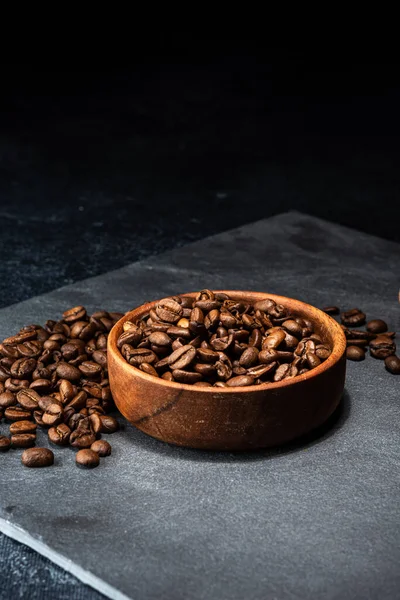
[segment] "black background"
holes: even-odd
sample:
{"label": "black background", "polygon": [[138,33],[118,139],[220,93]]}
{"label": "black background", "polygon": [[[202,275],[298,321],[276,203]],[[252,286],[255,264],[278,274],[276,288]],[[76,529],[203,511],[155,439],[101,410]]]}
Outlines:
{"label": "black background", "polygon": [[[388,55],[378,56],[375,52],[340,56],[317,48],[308,53],[281,46],[269,47],[250,36],[246,39],[189,39],[135,47],[135,58],[126,66],[101,60],[55,67],[49,62],[2,65],[0,136],[0,307],[69,283],[119,267],[146,256],[246,223],[291,209],[302,211],[392,240],[400,241],[399,214],[399,68]],[[18,588],[32,590],[31,598],[64,597],[68,577],[31,551],[0,536],[0,553],[7,578],[7,598],[16,597]],[[9,556],[23,564],[17,585],[11,576]],[[83,586],[74,587],[73,598],[98,597]]]}

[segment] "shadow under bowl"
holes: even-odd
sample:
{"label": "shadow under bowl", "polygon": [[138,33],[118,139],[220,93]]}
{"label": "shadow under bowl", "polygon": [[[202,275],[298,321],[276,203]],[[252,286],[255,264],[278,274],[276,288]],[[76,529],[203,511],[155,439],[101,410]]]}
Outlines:
{"label": "shadow under bowl", "polygon": [[[286,307],[292,315],[310,319],[315,324],[315,330],[333,351],[327,360],[308,372],[291,379],[249,387],[231,388],[199,387],[167,381],[147,374],[127,363],[117,347],[117,339],[122,332],[124,321],[138,321],[156,305],[157,301],[145,304],[126,314],[112,329],[108,338],[108,368],[111,389],[117,408],[134,426],[150,436],[172,444],[200,449],[233,451],[240,450],[251,450],[284,444],[311,431],[326,421],[338,406],[344,389],[346,365],[346,341],[342,328],[335,320],[315,307],[294,299],[265,293],[221,290],[235,300],[253,303],[269,298]],[[195,293],[183,294],[194,298]]]}

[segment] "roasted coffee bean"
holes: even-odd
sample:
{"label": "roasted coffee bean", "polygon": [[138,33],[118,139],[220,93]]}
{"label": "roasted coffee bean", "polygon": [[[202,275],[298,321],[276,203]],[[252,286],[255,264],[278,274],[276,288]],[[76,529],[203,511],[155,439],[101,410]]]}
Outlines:
{"label": "roasted coffee bean", "polygon": [[214,364],[217,370],[217,374],[218,378],[225,381],[231,378],[232,374],[232,366],[231,362],[228,357],[221,353],[219,360]]}
{"label": "roasted coffee bean", "polygon": [[145,362],[150,364],[154,363],[157,359],[157,357],[155,353],[149,349],[143,348],[133,349],[129,354],[128,362],[133,366],[138,367]]}
{"label": "roasted coffee bean", "polygon": [[46,448],[40,448],[36,447],[34,448],[30,448],[26,450],[22,453],[21,460],[22,464],[27,467],[34,468],[39,468],[46,467],[50,466],[54,464],[54,455],[52,451]]}
{"label": "roasted coffee bean", "polygon": [[20,356],[18,351],[16,347],[2,343],[0,345],[0,356],[11,358],[15,360],[19,358]]}
{"label": "roasted coffee bean", "polygon": [[24,421],[17,421],[11,424],[9,428],[11,434],[34,433],[36,432],[37,426],[36,424],[31,421],[27,420],[22,420]]}
{"label": "roasted coffee bean", "polygon": [[189,329],[175,326],[170,326],[167,330],[167,334],[172,337],[175,338],[182,338],[188,341],[191,337],[191,333]]}
{"label": "roasted coffee bean", "polygon": [[289,364],[282,364],[277,368],[275,373],[273,379],[275,382],[280,381],[284,379],[288,379],[293,378],[298,375],[298,371],[297,367]]}
{"label": "roasted coffee bean", "polygon": [[84,377],[96,379],[97,378],[102,374],[102,369],[101,365],[95,362],[91,361],[85,361],[80,364],[78,368],[80,370]]}
{"label": "roasted coffee bean", "polygon": [[218,309],[214,309],[209,311],[204,320],[204,324],[207,330],[213,330],[218,327],[220,315],[220,311]]}
{"label": "roasted coffee bean", "polygon": [[2,344],[7,345],[5,346],[10,345],[14,346],[15,345],[35,338],[36,336],[36,331],[34,330],[29,330],[31,331],[21,332],[14,336],[9,337],[3,340]]}
{"label": "roasted coffee bean", "polygon": [[36,434],[32,433],[20,433],[11,435],[11,442],[13,447],[18,448],[29,448],[35,445],[36,439]]}
{"label": "roasted coffee bean", "polygon": [[216,376],[216,369],[215,365],[207,363],[195,363],[193,366],[193,370],[197,373],[199,373],[204,377],[208,379],[217,377]]}
{"label": "roasted coffee bean", "polygon": [[75,411],[78,411],[85,407],[85,405],[87,397],[87,393],[83,390],[79,392],[68,402],[67,407],[70,408],[72,407]]}
{"label": "roasted coffee bean", "polygon": [[375,358],[380,359],[384,359],[390,356],[395,354],[396,350],[396,345],[392,339],[383,334],[380,335],[370,342],[370,354]]}
{"label": "roasted coffee bean", "polygon": [[59,446],[63,446],[68,444],[71,433],[71,429],[65,423],[61,423],[54,427],[51,427],[48,431],[48,437],[51,442]]}
{"label": "roasted coffee bean", "polygon": [[142,339],[143,335],[140,329],[136,327],[136,329],[131,328],[123,332],[118,338],[117,343],[117,347],[121,349],[124,344],[129,344],[136,347]]}
{"label": "roasted coffee bean", "polygon": [[329,315],[337,315],[340,313],[340,309],[338,307],[334,306],[328,306],[330,307],[325,307],[321,309],[324,312]]}
{"label": "roasted coffee bean", "polygon": [[0,394],[0,408],[5,409],[9,407],[15,406],[17,404],[17,400],[15,394],[8,390],[1,393]]}
{"label": "roasted coffee bean", "polygon": [[359,326],[365,324],[366,316],[359,308],[355,308],[348,311],[341,313],[341,321],[343,325],[348,326]]}
{"label": "roasted coffee bean", "polygon": [[42,420],[45,426],[55,426],[63,421],[63,408],[57,403],[51,403],[47,408],[42,417]]}
{"label": "roasted coffee bean", "polygon": [[98,466],[100,461],[99,456],[95,451],[89,448],[85,448],[78,451],[76,455],[76,463],[79,467],[88,468],[94,468]]}
{"label": "roasted coffee bean", "polygon": [[212,340],[211,340],[210,344],[214,351],[221,352],[226,352],[232,345],[235,339],[233,334],[231,333],[227,336],[223,338],[216,338]]}
{"label": "roasted coffee bean", "polygon": [[161,377],[163,379],[167,381],[174,381],[174,379],[172,373],[170,371],[166,371],[168,372],[163,373]]}
{"label": "roasted coffee bean", "polygon": [[78,424],[75,430],[71,432],[70,439],[70,445],[77,448],[89,448],[94,442],[96,438],[91,425],[90,417],[84,417]]}
{"label": "roasted coffee bean", "polygon": [[92,412],[89,417],[91,425],[93,432],[97,435],[101,433],[102,431],[102,427],[101,414],[97,412]]}
{"label": "roasted coffee bean", "polygon": [[40,395],[41,394],[45,394],[50,391],[52,383],[47,379],[35,379],[30,385],[29,387]]}
{"label": "roasted coffee bean", "polygon": [[105,440],[97,440],[92,444],[91,449],[92,450],[97,453],[100,457],[106,457],[111,455],[111,451],[112,449],[110,443]]}
{"label": "roasted coffee bean", "polygon": [[251,346],[249,346],[241,355],[239,361],[240,366],[241,366],[247,369],[248,368],[253,366],[258,363],[258,358],[259,352],[255,347]]}
{"label": "roasted coffee bean", "polygon": [[11,440],[7,437],[4,435],[0,435],[0,452],[5,452],[9,450],[11,446]]}
{"label": "roasted coffee bean", "polygon": [[307,352],[305,356],[306,361],[307,365],[310,369],[314,369],[315,368],[321,364],[321,360],[320,359],[315,353],[311,352]]}
{"label": "roasted coffee bean", "polygon": [[388,371],[393,374],[400,374],[400,359],[399,357],[395,355],[391,355],[391,356],[385,358],[385,366]]}
{"label": "roasted coffee bean", "polygon": [[17,394],[17,399],[20,405],[23,408],[30,411],[37,410],[39,401],[41,397],[35,390],[29,389],[24,389],[20,390]]}
{"label": "roasted coffee bean", "polygon": [[70,309],[69,309],[63,313],[62,317],[65,322],[70,324],[75,322],[78,321],[84,320],[86,317],[86,311],[84,307],[82,306],[78,306]]}
{"label": "roasted coffee bean", "polygon": [[236,376],[242,375],[246,375],[247,373],[247,372],[246,368],[242,367],[238,364],[235,364],[239,361],[234,361],[234,363],[232,363],[232,374]]}
{"label": "roasted coffee bean", "polygon": [[369,341],[366,339],[362,339],[356,338],[358,339],[348,339],[346,343],[347,347],[350,346],[357,346],[365,348],[367,345],[368,347]]}
{"label": "roasted coffee bean", "polygon": [[280,329],[273,332],[267,335],[262,344],[262,350],[274,350],[278,348],[285,339],[285,332]]}
{"label": "roasted coffee bean", "polygon": [[101,432],[104,433],[111,433],[109,434],[116,432],[119,428],[119,424],[117,420],[113,417],[109,415],[100,416],[100,417],[102,425],[102,429]]}
{"label": "roasted coffee bean", "polygon": [[148,339],[149,339],[150,343],[159,346],[168,348],[172,344],[172,340],[165,332],[157,331],[150,335]]}
{"label": "roasted coffee bean", "polygon": [[250,375],[240,375],[242,376],[237,376],[227,380],[226,382],[229,388],[230,387],[246,387],[254,384],[254,379],[255,378]]}
{"label": "roasted coffee bean", "polygon": [[348,346],[346,352],[346,358],[353,361],[361,361],[365,359],[365,351],[362,347],[356,346]]}
{"label": "roasted coffee bean", "polygon": [[59,378],[66,379],[70,381],[78,381],[81,376],[80,370],[76,367],[65,362],[60,362],[57,366],[56,371]]}
{"label": "roasted coffee bean", "polygon": [[259,350],[261,349],[262,341],[262,334],[260,330],[258,329],[254,329],[251,334],[249,340],[249,346],[253,346]]}
{"label": "roasted coffee bean", "polygon": [[331,351],[327,346],[323,345],[317,345],[315,351],[316,356],[322,360],[325,360],[330,356],[331,352]]}
{"label": "roasted coffee bean", "polygon": [[55,403],[57,403],[61,406],[62,403],[57,401],[51,396],[42,396],[38,401],[38,409],[44,412],[48,409],[49,406]]}
{"label": "roasted coffee bean", "polygon": [[61,399],[62,404],[66,404],[72,400],[72,399],[76,394],[76,387],[69,381],[65,379],[61,379],[59,382],[59,391]]}
{"label": "roasted coffee bean", "polygon": [[146,373],[155,377],[159,377],[159,375],[155,368],[150,364],[148,363],[142,363],[140,366],[140,370],[141,370],[145,373]]}
{"label": "roasted coffee bean", "polygon": [[31,412],[21,407],[15,406],[11,406],[6,408],[4,412],[4,416],[10,421],[16,421],[29,420],[31,417]]}
{"label": "roasted coffee bean", "polygon": [[189,345],[180,347],[172,353],[168,358],[168,363],[171,369],[173,370],[177,369],[178,370],[186,369],[194,360],[197,352],[196,349]]}
{"label": "roasted coffee bean", "polygon": [[380,319],[376,319],[368,322],[366,327],[368,331],[374,334],[380,334],[384,333],[388,331],[388,327],[385,321],[384,321]]}
{"label": "roasted coffee bean", "polygon": [[198,374],[200,373],[186,371],[181,369],[174,369],[172,372],[175,381],[182,383],[188,384],[192,384],[202,379],[202,375]]}
{"label": "roasted coffee bean", "polygon": [[20,358],[15,361],[12,366],[10,370],[11,376],[17,379],[25,379],[35,370],[37,363],[34,358]]}
{"label": "roasted coffee bean", "polygon": [[208,382],[204,381],[198,381],[193,384],[194,387],[212,387],[212,384]]}
{"label": "roasted coffee bean", "polygon": [[160,321],[171,323],[176,323],[182,316],[183,309],[181,305],[177,302],[171,298],[165,298],[167,299],[160,300],[156,306],[155,311]]}
{"label": "roasted coffee bean", "polygon": [[41,353],[42,349],[42,345],[39,341],[31,340],[17,345],[18,354],[22,357],[33,358],[38,357]]}
{"label": "roasted coffee bean", "polygon": [[198,359],[202,362],[209,363],[213,364],[219,360],[219,353],[213,350],[206,348],[201,348],[201,347],[197,349],[197,355]]}
{"label": "roasted coffee bean", "polygon": [[247,370],[247,374],[257,379],[258,378],[265,379],[270,376],[274,372],[278,365],[278,362],[272,362],[268,364],[260,364],[256,366],[251,367]]}

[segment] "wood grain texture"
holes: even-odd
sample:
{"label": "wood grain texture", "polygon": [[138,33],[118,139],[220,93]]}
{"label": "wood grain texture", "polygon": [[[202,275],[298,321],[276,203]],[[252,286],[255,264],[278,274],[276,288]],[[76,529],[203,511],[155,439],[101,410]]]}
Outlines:
{"label": "wood grain texture", "polygon": [[265,298],[270,298],[287,307],[292,313],[311,319],[316,325],[316,330],[333,350],[329,358],[318,367],[307,373],[290,380],[264,384],[248,388],[199,388],[155,378],[129,365],[121,355],[116,344],[126,320],[137,320],[146,315],[156,302],[147,303],[130,312],[115,325],[108,338],[109,379],[114,399],[121,413],[134,425],[146,434],[169,443],[194,448],[220,450],[248,450],[273,446],[287,442],[308,432],[320,425],[331,415],[340,402],[344,386],[346,366],[345,352],[346,343],[343,331],[336,321],[318,309],[297,300],[270,294],[244,291],[224,291],[233,299],[255,302]]}

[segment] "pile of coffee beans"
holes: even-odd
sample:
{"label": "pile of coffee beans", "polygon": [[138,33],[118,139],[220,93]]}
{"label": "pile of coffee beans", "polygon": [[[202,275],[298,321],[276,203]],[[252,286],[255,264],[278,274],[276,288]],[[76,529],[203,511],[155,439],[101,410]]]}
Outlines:
{"label": "pile of coffee beans", "polygon": [[378,359],[384,360],[385,367],[391,374],[400,374],[400,358],[396,355],[395,332],[389,332],[387,323],[381,319],[374,319],[367,322],[365,330],[359,329],[352,329],[352,327],[360,327],[365,325],[367,319],[365,313],[361,310],[356,308],[343,312],[336,306],[332,306],[321,309],[326,313],[332,316],[340,315],[341,324],[345,334],[347,342],[347,348],[346,355],[349,360],[356,361],[361,361],[365,359],[368,346],[371,357]]}
{"label": "pile of coffee beans", "polygon": [[226,294],[204,289],[194,297],[176,296],[160,300],[147,316],[137,322],[124,322],[124,330],[116,343],[122,355],[129,364],[150,375],[171,381],[202,387],[214,386],[220,388],[250,386],[292,378],[305,373],[316,367],[329,357],[331,350],[315,331],[314,324],[310,320],[289,314],[286,308],[269,298],[252,304],[232,299]]}
{"label": "pile of coffee beans", "polygon": [[0,435],[0,452],[13,448],[24,448],[21,459],[26,467],[42,467],[52,465],[54,461],[54,453],[47,448],[35,447],[37,427],[46,429],[49,441],[56,446],[70,446],[78,451],[75,462],[82,467],[96,467],[99,463],[99,456],[108,456],[111,452],[111,445],[100,438],[101,434],[114,433],[118,428],[118,421],[108,413],[115,409],[109,386],[107,368],[107,339],[110,329],[124,314],[99,311],[89,316],[85,308],[78,306],[65,311],[60,321],[48,320],[44,326],[30,325],[24,327],[15,335],[4,340],[0,345],[0,423],[3,418],[9,425],[9,435]]}

